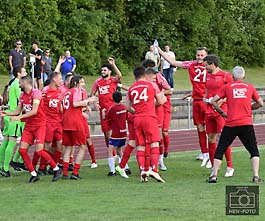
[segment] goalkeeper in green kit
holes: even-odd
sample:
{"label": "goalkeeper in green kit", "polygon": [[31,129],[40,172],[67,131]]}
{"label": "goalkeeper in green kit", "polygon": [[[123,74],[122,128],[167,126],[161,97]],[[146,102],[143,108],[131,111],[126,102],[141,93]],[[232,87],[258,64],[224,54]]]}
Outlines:
{"label": "goalkeeper in green kit", "polygon": [[[0,147],[0,167],[2,167],[1,174],[2,176],[6,177],[10,177],[9,167],[17,140],[17,138],[21,136],[23,125],[24,124],[19,121],[10,122],[10,116],[5,116],[4,119],[4,128],[3,132],[4,138]],[[10,83],[10,88],[8,94],[8,108],[5,112],[10,112],[16,110],[21,92],[21,90],[19,86],[19,80],[21,77],[26,75],[26,71],[25,68],[21,67],[17,66],[19,67],[14,67],[13,72],[13,73],[15,77]],[[18,166],[15,164],[16,165],[12,165],[16,170],[20,170]]]}

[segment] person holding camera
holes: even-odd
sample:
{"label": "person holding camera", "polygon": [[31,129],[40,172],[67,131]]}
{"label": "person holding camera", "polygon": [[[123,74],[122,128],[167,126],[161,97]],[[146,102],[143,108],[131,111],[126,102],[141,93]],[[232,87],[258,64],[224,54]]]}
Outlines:
{"label": "person holding camera", "polygon": [[[214,156],[214,160],[213,169],[211,174],[207,181],[210,183],[217,183],[217,174],[222,162],[222,158],[224,154],[227,149],[232,143],[237,136],[250,154],[250,156],[253,174],[252,182],[257,183],[264,181],[259,177],[259,151],[257,145],[254,128],[253,129],[252,111],[259,108],[263,106],[263,100],[258,94],[255,88],[250,84],[243,81],[245,75],[245,71],[243,67],[237,66],[232,70],[233,74],[234,82],[226,85],[213,97],[211,103],[217,112],[226,119],[225,125],[222,131],[216,151]],[[217,102],[221,99],[225,99],[226,97],[227,107],[227,113],[219,106]],[[253,99],[256,103],[251,104]]]}

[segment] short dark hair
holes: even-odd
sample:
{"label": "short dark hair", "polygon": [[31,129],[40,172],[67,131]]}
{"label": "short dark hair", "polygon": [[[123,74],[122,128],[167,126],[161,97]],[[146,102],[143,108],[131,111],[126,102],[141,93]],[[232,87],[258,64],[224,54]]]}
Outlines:
{"label": "short dark hair", "polygon": [[62,75],[61,74],[60,72],[52,72],[49,76],[50,81],[58,75]]}
{"label": "short dark hair", "polygon": [[104,64],[100,67],[102,68],[106,67],[107,68],[111,71],[112,71],[112,66],[109,64]]}
{"label": "short dark hair", "polygon": [[208,49],[205,47],[198,47],[196,51],[202,51],[203,50],[207,53],[208,53]]}
{"label": "short dark hair", "polygon": [[34,44],[38,45],[40,44],[36,41],[34,41],[33,40],[32,45]]}
{"label": "short dark hair", "polygon": [[154,61],[150,59],[147,59],[143,61],[142,64],[144,68],[148,68],[151,67],[151,68],[155,67],[155,62]]}
{"label": "short dark hair", "polygon": [[22,77],[21,76],[20,81],[28,81],[28,83],[32,84],[32,80],[31,76],[27,75]]}
{"label": "short dark hair", "polygon": [[76,76],[73,76],[70,82],[70,84],[69,88],[74,88],[76,84],[79,84],[80,80],[84,78],[83,77],[79,75],[74,75]]}
{"label": "short dark hair", "polygon": [[120,103],[122,99],[122,93],[118,91],[114,91],[116,92],[113,92],[112,97],[115,103]]}
{"label": "short dark hair", "polygon": [[75,75],[71,72],[68,72],[65,77],[65,81],[69,79],[71,77]]}
{"label": "short dark hair", "polygon": [[141,66],[135,68],[133,74],[134,72],[135,79],[137,80],[144,75],[145,71],[145,68]]}
{"label": "short dark hair", "polygon": [[15,66],[13,69],[13,74],[15,78],[19,75],[17,74],[22,72],[21,71],[23,67],[21,66]]}
{"label": "short dark hair", "polygon": [[148,67],[150,68],[146,68],[144,72],[144,74],[151,75],[149,74],[154,74],[155,76],[156,72],[153,68]]}
{"label": "short dark hair", "polygon": [[217,68],[219,64],[219,60],[217,56],[212,54],[209,55],[207,55],[203,60],[205,63],[206,61],[208,65],[209,63],[209,65],[214,64]]}

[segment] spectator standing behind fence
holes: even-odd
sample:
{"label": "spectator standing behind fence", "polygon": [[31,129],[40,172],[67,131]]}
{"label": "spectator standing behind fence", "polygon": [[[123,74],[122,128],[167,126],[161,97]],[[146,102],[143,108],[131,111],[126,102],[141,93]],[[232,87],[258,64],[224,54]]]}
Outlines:
{"label": "spectator standing behind fence", "polygon": [[10,74],[11,79],[15,78],[14,77],[13,72],[13,68],[17,66],[24,67],[25,69],[26,61],[26,55],[25,51],[21,49],[22,45],[22,43],[20,39],[17,39],[16,43],[16,47],[10,51],[9,56]]}
{"label": "spectator standing behind fence", "polygon": [[42,79],[44,83],[49,76],[51,72],[52,74],[52,58],[50,56],[50,50],[48,49],[46,49],[44,53],[44,56],[42,56],[42,60],[41,61],[43,68],[43,72]]}
{"label": "spectator standing behind fence", "polygon": [[40,89],[42,86],[42,81],[41,77],[42,69],[42,65],[41,61],[42,57],[42,51],[39,47],[39,43],[35,41],[32,44],[32,50],[33,50],[30,54],[30,56],[35,58],[34,71],[34,88]]}
{"label": "spectator standing behind fence", "polygon": [[154,70],[157,71],[158,71],[158,69],[160,65],[160,58],[159,53],[155,51],[155,49],[154,45],[150,45],[150,51],[147,52],[145,56],[145,59],[149,59],[154,61],[155,63],[155,65]]}
{"label": "spectator standing behind fence", "polygon": [[[170,85],[171,89],[174,89],[174,80],[173,76],[174,70],[174,66],[173,66],[166,60],[162,57],[161,58],[163,74],[169,85]],[[174,52],[170,51],[170,48],[167,44],[165,47],[165,53],[173,59],[175,59],[175,55]]]}
{"label": "spectator standing behind fence", "polygon": [[72,57],[69,50],[66,50],[65,53],[65,61],[62,63],[61,68],[61,69],[63,80],[65,80],[65,78],[66,74],[70,72],[74,72],[76,67],[76,61],[74,57]]}

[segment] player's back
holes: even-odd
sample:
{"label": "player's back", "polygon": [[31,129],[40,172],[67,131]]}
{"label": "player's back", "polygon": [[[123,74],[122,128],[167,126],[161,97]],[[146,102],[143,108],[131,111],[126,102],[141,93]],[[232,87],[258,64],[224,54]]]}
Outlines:
{"label": "player's back", "polygon": [[154,86],[152,85],[156,83],[144,80],[138,80],[137,82],[132,85],[129,89],[128,93],[129,99],[131,102],[132,106],[135,111],[134,115],[135,117],[140,116],[149,116],[156,117],[155,110],[155,101],[156,91]]}

